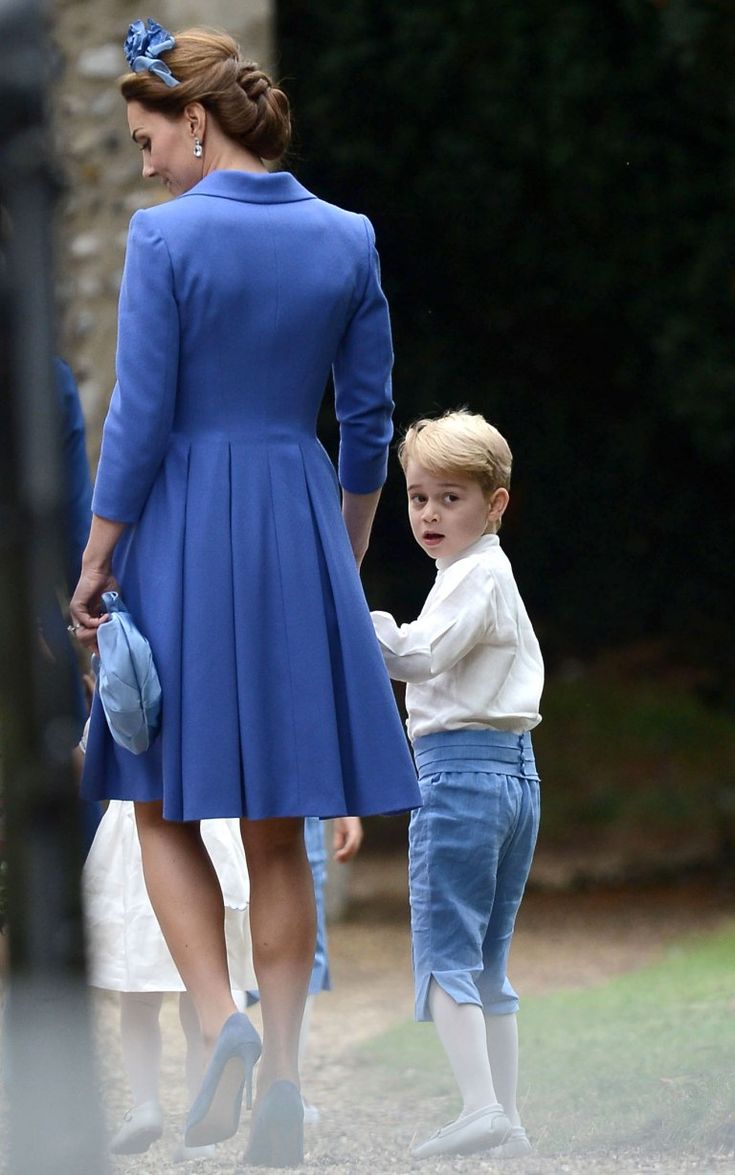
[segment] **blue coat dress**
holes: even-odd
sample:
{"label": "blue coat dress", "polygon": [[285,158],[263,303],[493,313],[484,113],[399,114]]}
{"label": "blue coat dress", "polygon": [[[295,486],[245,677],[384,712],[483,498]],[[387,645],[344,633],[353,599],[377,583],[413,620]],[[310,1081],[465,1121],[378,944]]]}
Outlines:
{"label": "blue coat dress", "polygon": [[390,326],[368,219],[315,199],[290,173],[258,174],[216,171],[172,202],[136,213],[131,222],[119,309],[117,381],[106,420],[93,504],[95,514],[129,524],[116,550],[114,569],[131,614],[151,643],[163,690],[162,731],[150,751],[136,757],[112,742],[98,700],[94,701],[82,791],[87,797],[162,801],[166,819],[366,814],[406,810],[420,804],[415,773],[341,517],[339,487],[334,468],[316,437],[316,418],[332,370],[340,432],[339,483],[353,493],[371,492],[384,482],[392,425]]}

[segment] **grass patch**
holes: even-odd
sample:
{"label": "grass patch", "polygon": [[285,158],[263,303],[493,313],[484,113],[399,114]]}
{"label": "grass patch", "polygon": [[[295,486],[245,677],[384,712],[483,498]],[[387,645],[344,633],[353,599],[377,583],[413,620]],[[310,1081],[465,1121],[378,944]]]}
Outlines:
{"label": "grass patch", "polygon": [[[520,1106],[524,1122],[540,1153],[601,1152],[633,1146],[654,1152],[731,1149],[735,1144],[735,922],[731,928],[708,938],[690,940],[670,950],[660,962],[591,989],[565,991],[524,1000],[520,1016],[521,1046]],[[439,1123],[457,1112],[457,1093],[446,1061],[431,1025],[407,1023],[363,1046],[366,1080],[383,1092],[419,1103],[431,1099]]]}

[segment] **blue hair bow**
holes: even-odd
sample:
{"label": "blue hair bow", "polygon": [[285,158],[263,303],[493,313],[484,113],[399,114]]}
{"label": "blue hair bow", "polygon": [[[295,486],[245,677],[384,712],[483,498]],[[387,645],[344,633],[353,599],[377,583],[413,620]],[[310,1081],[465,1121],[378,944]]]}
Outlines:
{"label": "blue hair bow", "polygon": [[151,72],[171,88],[181,83],[174,77],[168,65],[159,59],[161,54],[175,47],[175,38],[171,33],[150,17],[147,21],[137,20],[130,24],[124,46],[124,52],[131,70],[138,73],[146,71]]}

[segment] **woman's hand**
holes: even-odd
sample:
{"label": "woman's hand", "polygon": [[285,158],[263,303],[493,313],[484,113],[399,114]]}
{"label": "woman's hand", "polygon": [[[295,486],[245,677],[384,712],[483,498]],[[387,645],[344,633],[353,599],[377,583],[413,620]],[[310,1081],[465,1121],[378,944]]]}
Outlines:
{"label": "woman's hand", "polygon": [[111,590],[118,591],[118,585],[108,568],[83,568],[80,578],[70,603],[69,610],[71,619],[70,626],[74,635],[84,647],[92,651],[97,651],[97,628],[109,618],[107,614],[100,614],[102,593]]}
{"label": "woman's hand", "polygon": [[102,592],[118,589],[118,585],[112,574],[112,555],[116,544],[126,527],[125,523],[120,523],[93,515],[89,539],[82,560],[82,572],[69,606],[71,620],[69,628],[84,647],[92,651],[97,650],[97,628],[108,619],[108,614],[100,614]]}
{"label": "woman's hand", "polygon": [[344,490],[342,496],[342,514],[358,569],[359,570],[368,547],[373,522],[381,492],[379,489],[371,493],[365,494],[357,494]]}

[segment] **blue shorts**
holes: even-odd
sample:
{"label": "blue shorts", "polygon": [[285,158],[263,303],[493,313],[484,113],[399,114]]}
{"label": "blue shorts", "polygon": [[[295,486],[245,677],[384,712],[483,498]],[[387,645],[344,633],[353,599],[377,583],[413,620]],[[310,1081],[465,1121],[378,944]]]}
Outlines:
{"label": "blue shorts", "polygon": [[440,732],[415,739],[414,752],[424,806],[412,813],[409,830],[409,876],[416,1020],[431,1020],[427,999],[432,977],[456,1002],[480,1005],[486,1014],[509,1014],[518,1010],[518,997],[507,977],[507,962],[515,920],[529,874],[539,826],[540,805],[539,782],[529,733],[521,735],[485,729]]}
{"label": "blue shorts", "polygon": [[313,877],[316,908],[316,941],[314,961],[308,989],[310,996],[332,988],[328,960],[325,900],[324,893],[327,875],[327,852],[325,844],[324,822],[317,817],[306,817],[304,821],[304,831],[306,850]]}

